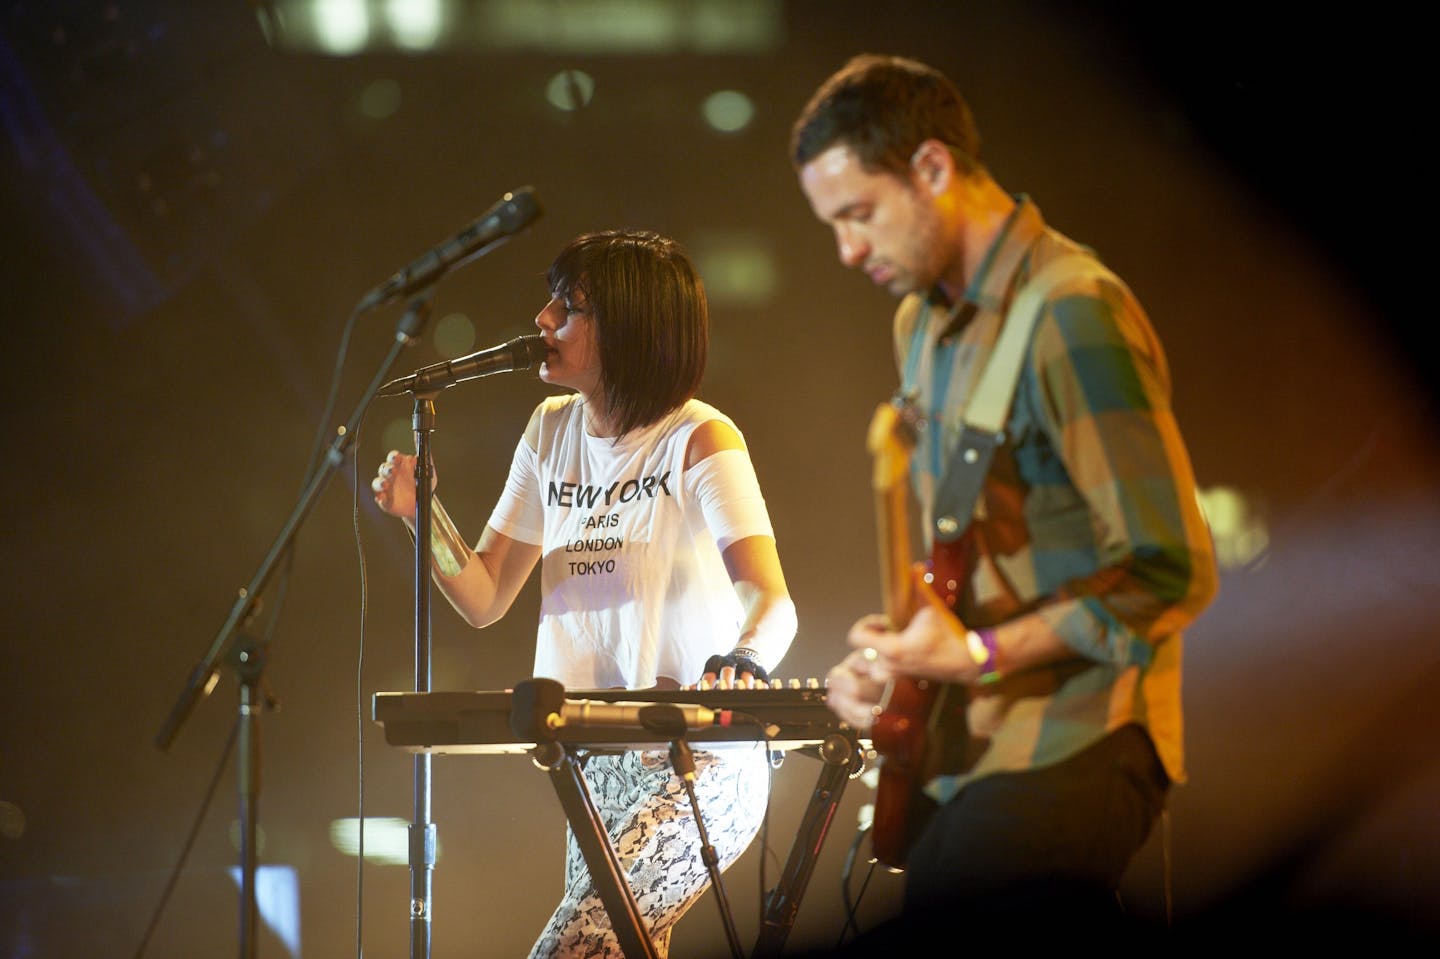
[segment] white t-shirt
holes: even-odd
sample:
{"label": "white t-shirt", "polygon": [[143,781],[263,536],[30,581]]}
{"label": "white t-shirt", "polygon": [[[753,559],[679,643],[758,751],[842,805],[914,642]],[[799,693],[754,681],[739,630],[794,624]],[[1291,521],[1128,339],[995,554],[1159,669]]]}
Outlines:
{"label": "white t-shirt", "polygon": [[[656,423],[616,441],[587,435],[579,393],[546,398],[540,405],[539,449],[533,450],[522,436],[516,448],[506,486],[489,520],[491,527],[515,540],[542,546],[541,602],[534,675],[554,679],[570,689],[653,686],[662,674],[685,684],[699,680],[707,657],[733,649],[745,615],[722,561],[721,550],[742,537],[774,534],[747,452],[722,450],[687,472],[684,465],[687,444],[695,427],[714,418],[734,427],[728,416],[694,398]],[[702,468],[718,457],[738,457],[721,470]]]}

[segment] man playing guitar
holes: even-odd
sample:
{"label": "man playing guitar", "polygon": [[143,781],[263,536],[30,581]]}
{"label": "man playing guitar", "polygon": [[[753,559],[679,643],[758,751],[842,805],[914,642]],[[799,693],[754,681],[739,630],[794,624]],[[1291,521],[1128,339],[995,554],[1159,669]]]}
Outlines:
{"label": "man playing guitar", "polygon": [[[1116,897],[1121,876],[1164,810],[1169,788],[1185,779],[1180,702],[1181,633],[1213,600],[1219,576],[1187,451],[1171,409],[1169,372],[1161,346],[1138,300],[1091,252],[1048,226],[1031,199],[1002,190],[979,160],[979,138],[966,103],[947,78],[924,64],[896,57],[860,56],[829,78],[806,105],[793,129],[791,158],[814,214],[834,231],[840,259],[902,298],[893,329],[902,393],[914,407],[904,486],[914,487],[928,561],[912,595],[856,622],[848,637],[852,652],[827,676],[827,705],[851,726],[872,730],[882,769],[899,765],[917,794],[884,819],[877,793],[876,857],[905,870],[904,909],[875,954],[895,954],[895,938],[924,944],[938,930],[971,942],[976,934],[1113,929],[1125,917]],[[948,512],[951,470],[966,470],[967,410],[1022,296],[1039,303],[1017,361],[1015,383],[970,507]],[[960,727],[930,715],[904,715],[896,695],[919,688],[924,709],[961,702],[965,721]],[[968,748],[940,750],[927,739],[957,735]],[[1051,286],[1051,263],[1081,264]],[[905,577],[890,575],[887,592],[905,592]]]}

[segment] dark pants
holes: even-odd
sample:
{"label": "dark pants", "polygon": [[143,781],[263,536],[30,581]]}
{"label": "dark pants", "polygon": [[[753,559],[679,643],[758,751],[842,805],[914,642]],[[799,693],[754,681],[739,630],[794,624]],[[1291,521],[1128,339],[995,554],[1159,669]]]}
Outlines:
{"label": "dark pants", "polygon": [[1127,925],[1116,894],[1120,880],[1162,811],[1170,784],[1146,732],[1130,724],[1067,760],[1045,769],[988,775],[965,786],[952,800],[936,809],[907,855],[902,915],[866,934],[837,956],[900,956],[895,950],[940,942],[1038,943],[1053,935],[1057,941],[1081,942],[1085,933],[1121,932]]}
{"label": "dark pants", "polygon": [[1032,915],[1038,899],[1051,906],[1088,912],[1093,908],[1116,909],[1115,891],[1127,866],[1146,839],[1163,806],[1169,783],[1146,732],[1129,724],[1068,760],[1040,770],[989,775],[969,784],[949,802],[937,809],[907,855],[904,909],[908,912],[941,908],[992,911],[1017,907]]}

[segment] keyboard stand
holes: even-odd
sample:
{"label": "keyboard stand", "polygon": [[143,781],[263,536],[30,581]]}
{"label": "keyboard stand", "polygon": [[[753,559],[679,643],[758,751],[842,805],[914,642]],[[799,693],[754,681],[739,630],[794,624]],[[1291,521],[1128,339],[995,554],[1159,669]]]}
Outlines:
{"label": "keyboard stand", "polygon": [[[577,755],[583,747],[548,741],[537,745],[532,754],[535,764],[548,773],[601,900],[605,906],[626,959],[655,959],[658,955],[604,825],[600,819]],[[794,924],[802,898],[848,780],[860,774],[863,756],[853,732],[847,730],[830,733],[818,746],[791,750],[814,754],[823,765],[779,882],[765,896],[765,911],[753,955],[757,959],[779,955]]]}
{"label": "keyboard stand", "polygon": [[832,732],[817,746],[797,750],[817,758],[823,763],[779,882],[766,894],[763,920],[753,955],[757,959],[780,955],[794,923],[800,904],[848,781],[859,776],[864,767],[863,755],[853,730]]}
{"label": "keyboard stand", "polygon": [[576,754],[578,748],[551,742],[539,744],[534,751],[535,764],[548,772],[588,868],[593,882],[609,915],[618,940],[627,959],[657,958],[658,954],[640,915],[639,908],[623,872],[616,852],[600,819]]}

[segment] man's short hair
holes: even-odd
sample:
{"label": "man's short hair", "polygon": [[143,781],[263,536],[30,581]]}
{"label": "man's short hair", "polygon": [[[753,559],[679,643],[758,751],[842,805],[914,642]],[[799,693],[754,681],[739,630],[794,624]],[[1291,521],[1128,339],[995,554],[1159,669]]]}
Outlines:
{"label": "man's short hair", "polygon": [[792,127],[791,158],[797,170],[837,144],[850,147],[868,172],[888,171],[904,177],[917,147],[932,138],[947,144],[964,173],[979,170],[980,137],[969,107],[953,83],[943,73],[918,61],[896,56],[861,54],[852,58],[817,89]]}

